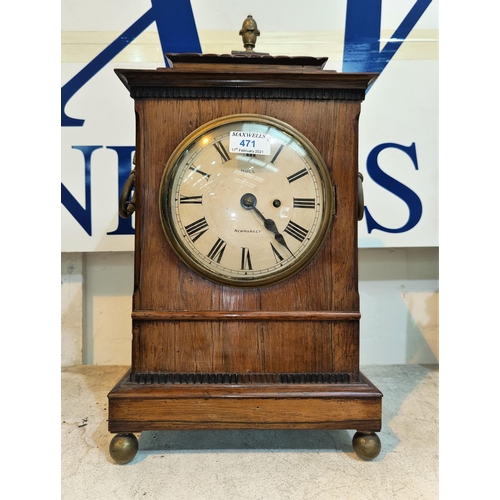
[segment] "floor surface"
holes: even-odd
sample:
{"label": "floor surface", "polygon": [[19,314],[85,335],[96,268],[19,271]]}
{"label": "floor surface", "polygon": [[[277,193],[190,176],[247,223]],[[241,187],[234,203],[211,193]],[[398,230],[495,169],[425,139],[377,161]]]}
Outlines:
{"label": "floor surface", "polygon": [[439,371],[436,366],[408,365],[366,366],[361,370],[383,394],[383,428],[379,435],[383,449],[376,459],[370,462],[361,461],[352,450],[351,438],[355,431],[340,430],[334,431],[313,430],[301,431],[146,431],[139,436],[139,450],[133,461],[125,465],[116,465],[110,457],[108,450],[111,435],[107,430],[107,394],[126,371],[128,367],[112,366],[79,366],[62,369],[61,496],[62,500],[113,500],[117,499],[170,500],[314,500],[336,499],[347,500],[383,499],[424,500],[438,499],[438,393]]}

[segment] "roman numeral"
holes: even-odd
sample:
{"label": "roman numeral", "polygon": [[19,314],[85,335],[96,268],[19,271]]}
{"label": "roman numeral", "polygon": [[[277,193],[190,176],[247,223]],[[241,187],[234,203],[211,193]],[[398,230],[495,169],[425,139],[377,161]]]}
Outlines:
{"label": "roman numeral", "polygon": [[285,232],[302,243],[308,233],[308,230],[307,230],[294,222],[290,220],[284,231]]}
{"label": "roman numeral", "polygon": [[293,201],[293,207],[296,208],[307,208],[314,209],[315,207],[315,199],[313,198],[294,198]]}
{"label": "roman numeral", "polygon": [[189,169],[199,174],[208,179],[210,176],[210,174],[208,174],[203,171],[199,169],[199,167],[190,166]]}
{"label": "roman numeral", "polygon": [[303,169],[295,173],[288,177],[287,178],[290,184],[291,183],[295,181],[308,174],[308,172],[306,168]]}
{"label": "roman numeral", "polygon": [[192,196],[185,196],[181,194],[180,195],[180,204],[202,204],[202,195]]}
{"label": "roman numeral", "polygon": [[229,155],[224,147],[220,141],[214,143],[214,146],[217,151],[221,157],[222,163],[224,163],[230,160],[230,159]]}
{"label": "roman numeral", "polygon": [[252,270],[252,266],[251,262],[250,253],[249,249],[245,247],[242,247],[241,264],[241,270]]}
{"label": "roman numeral", "polygon": [[212,248],[207,255],[210,259],[215,261],[219,264],[221,260],[226,247],[226,243],[222,239],[218,238],[216,242]]}
{"label": "roman numeral", "polygon": [[281,152],[284,146],[284,144],[281,144],[281,145],[275,154],[270,163],[274,164],[278,156]]}
{"label": "roman numeral", "polygon": [[278,263],[284,260],[283,256],[281,255],[273,245],[274,244],[270,243],[272,251],[276,261],[276,263]]}
{"label": "roman numeral", "polygon": [[191,238],[194,243],[198,238],[199,238],[207,231],[209,227],[205,217],[204,217],[186,226],[185,227],[186,232]]}

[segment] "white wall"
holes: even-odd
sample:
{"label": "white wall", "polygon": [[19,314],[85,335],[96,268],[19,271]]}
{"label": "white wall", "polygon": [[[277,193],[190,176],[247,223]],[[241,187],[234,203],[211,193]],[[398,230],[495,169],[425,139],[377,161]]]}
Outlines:
{"label": "white wall", "polygon": [[398,249],[359,249],[359,276],[360,308],[362,316],[360,330],[360,364],[410,364],[414,363],[427,364],[437,363],[439,359],[438,345],[439,337],[439,248],[402,248]]}
{"label": "white wall", "polygon": [[[380,249],[359,249],[359,287],[361,306],[361,334],[360,361],[362,365],[379,364],[430,364],[438,362],[439,320],[439,248],[414,248]],[[62,253],[62,284],[62,366],[76,364],[119,365],[129,365],[131,349],[131,299],[133,288],[133,252],[95,252],[83,254]]]}
{"label": "white wall", "polygon": [[84,275],[82,253],[63,253],[61,256],[61,362],[62,366],[69,366],[82,363],[83,351],[82,345],[85,334],[83,313],[85,300],[83,283]]}

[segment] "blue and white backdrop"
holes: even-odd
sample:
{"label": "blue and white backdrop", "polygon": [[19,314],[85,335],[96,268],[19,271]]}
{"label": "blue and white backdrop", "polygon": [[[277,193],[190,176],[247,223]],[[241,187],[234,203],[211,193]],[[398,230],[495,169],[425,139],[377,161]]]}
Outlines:
{"label": "blue and white backdrop", "polygon": [[261,33],[256,50],[276,55],[328,57],[326,68],[344,72],[379,72],[380,76],[366,94],[360,120],[359,168],[364,177],[365,215],[359,226],[359,247],[438,247],[438,0],[254,0],[250,2],[231,0],[177,0],[173,2],[162,0],[85,0],[62,0],[61,167],[62,252],[133,251],[134,218],[123,220],[118,217],[119,193],[132,167],[135,133],[133,102],[126,89],[113,72],[114,68],[156,68],[165,66],[164,52],[228,53],[242,48],[239,30],[247,14],[253,14]]}

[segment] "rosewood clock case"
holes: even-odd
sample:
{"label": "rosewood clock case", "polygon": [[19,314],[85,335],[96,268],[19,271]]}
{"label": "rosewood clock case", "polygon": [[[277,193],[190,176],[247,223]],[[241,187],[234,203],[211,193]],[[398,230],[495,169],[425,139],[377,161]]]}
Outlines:
{"label": "rosewood clock case", "polygon": [[[132,311],[132,367],[109,393],[109,432],[122,434],[153,430],[184,429],[351,429],[372,435],[381,429],[382,394],[359,370],[359,313],[357,236],[358,214],[358,128],[361,106],[367,88],[378,75],[370,73],[339,73],[322,69],[326,59],[305,58],[178,55],[169,55],[172,67],[153,70],[115,70],[134,100],[136,121],[135,233],[134,287]],[[308,264],[296,274],[278,283],[254,287],[231,286],[210,281],[186,265],[176,254],[165,236],[159,214],[159,191],[164,169],[173,151],[192,131],[216,118],[245,113],[263,115],[285,122],[305,136],[314,145],[328,168],[334,199],[327,235]]]}

